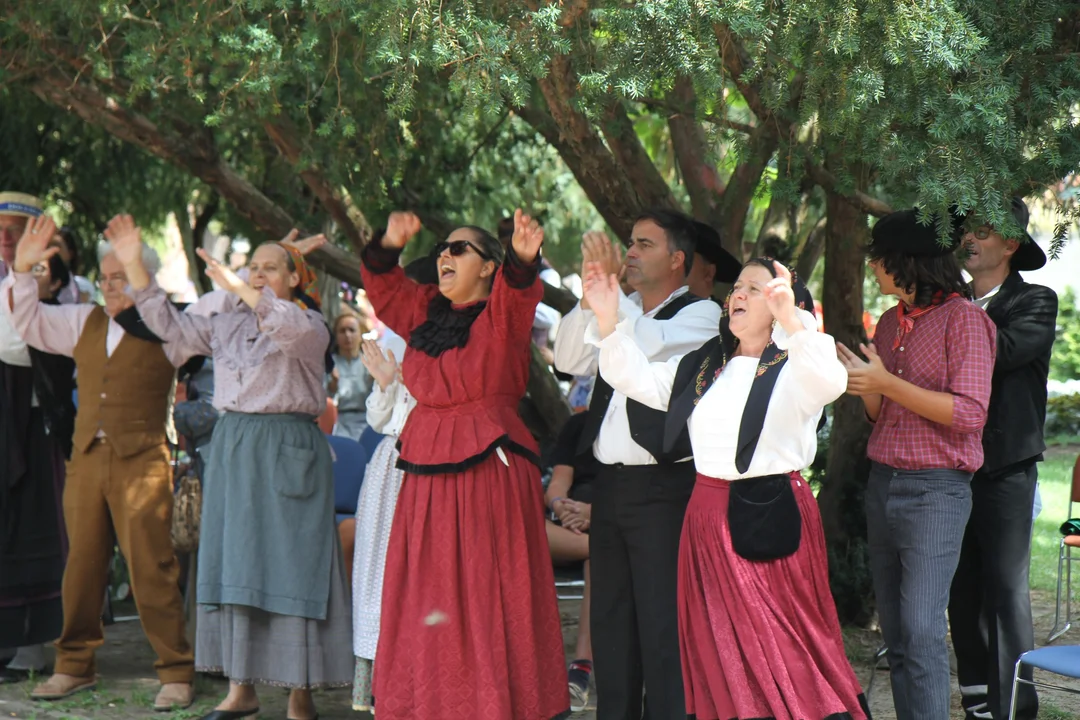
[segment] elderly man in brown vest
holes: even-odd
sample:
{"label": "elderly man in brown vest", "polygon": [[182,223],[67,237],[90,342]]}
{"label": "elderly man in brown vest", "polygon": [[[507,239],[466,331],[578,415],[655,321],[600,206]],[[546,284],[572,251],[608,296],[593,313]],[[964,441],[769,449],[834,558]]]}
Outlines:
{"label": "elderly man in brown vest", "polygon": [[[62,505],[71,547],[62,583],[63,631],[57,643],[55,674],[31,693],[34,699],[53,700],[96,687],[95,649],[103,644],[101,617],[107,574],[115,537],[129,565],[131,583],[142,626],[158,657],[155,668],[162,684],[154,709],[186,708],[193,702],[193,652],[186,638],[178,565],[170,539],[172,480],[167,446],[166,423],[175,371],[170,345],[136,336],[113,319],[134,303],[124,292],[128,283],[121,263],[110,254],[101,259],[99,275],[105,306],[89,305],[50,306],[39,303],[31,268],[58,251],[47,246],[56,226],[43,215],[30,221],[19,243],[11,273],[0,286],[0,305],[27,344],[46,352],[74,357],[78,379],[78,412]],[[143,260],[156,270],[157,256]]]}

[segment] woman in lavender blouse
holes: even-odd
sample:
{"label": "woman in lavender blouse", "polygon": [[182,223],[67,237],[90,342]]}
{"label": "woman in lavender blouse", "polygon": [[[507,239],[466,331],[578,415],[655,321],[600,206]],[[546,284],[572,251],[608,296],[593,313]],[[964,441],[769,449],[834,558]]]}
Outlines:
{"label": "woman in lavender blouse", "polygon": [[185,354],[212,355],[215,371],[214,406],[223,413],[214,431],[205,478],[199,558],[196,669],[222,672],[231,679],[229,695],[203,720],[231,720],[259,712],[254,683],[291,687],[288,715],[291,720],[312,720],[316,715],[310,688],[351,684],[352,657],[348,589],[334,523],[332,463],[328,445],[314,421],[327,402],[322,380],[329,333],[319,311],[297,303],[299,276],[294,258],[278,243],[264,244],[255,251],[248,268],[250,285],[201,251],[210,277],[236,297],[236,310],[207,318],[178,313],[141,265],[141,233],[128,216],[117,216],[105,233],[124,266],[139,310],[148,328]]}

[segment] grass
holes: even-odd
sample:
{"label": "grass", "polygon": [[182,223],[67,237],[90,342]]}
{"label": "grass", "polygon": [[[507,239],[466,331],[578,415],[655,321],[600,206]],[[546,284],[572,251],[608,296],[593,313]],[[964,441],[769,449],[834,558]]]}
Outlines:
{"label": "grass", "polygon": [[[1059,530],[1060,525],[1069,518],[1069,500],[1073,464],[1077,454],[1066,449],[1052,448],[1047,454],[1047,460],[1039,465],[1039,485],[1043,506],[1033,528],[1031,573],[1030,580],[1033,589],[1050,593],[1056,592],[1058,556],[1061,536]],[[1080,504],[1073,508],[1074,516],[1080,516]]]}

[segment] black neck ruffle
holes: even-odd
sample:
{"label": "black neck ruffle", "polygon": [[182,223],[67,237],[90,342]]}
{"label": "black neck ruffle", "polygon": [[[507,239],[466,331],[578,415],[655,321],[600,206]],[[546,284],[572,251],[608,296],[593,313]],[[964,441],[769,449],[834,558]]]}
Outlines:
{"label": "black neck ruffle", "polygon": [[440,293],[433,297],[428,307],[427,319],[411,332],[408,346],[432,357],[438,357],[448,350],[465,347],[469,339],[472,324],[487,305],[487,301],[481,301],[459,308],[453,307],[451,301]]}

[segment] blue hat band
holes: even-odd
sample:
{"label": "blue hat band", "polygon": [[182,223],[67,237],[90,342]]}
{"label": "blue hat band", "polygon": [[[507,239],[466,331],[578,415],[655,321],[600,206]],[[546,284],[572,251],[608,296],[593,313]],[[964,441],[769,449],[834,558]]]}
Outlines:
{"label": "blue hat band", "polygon": [[21,214],[28,215],[32,217],[37,217],[42,214],[42,210],[33,206],[21,203],[13,202],[0,203],[0,214]]}

